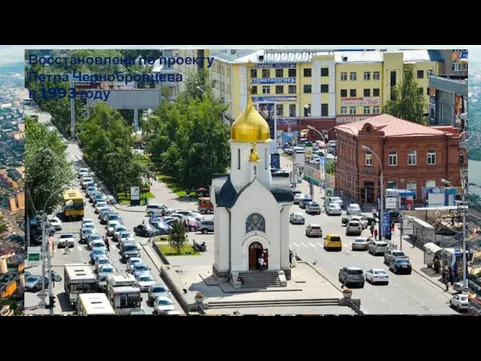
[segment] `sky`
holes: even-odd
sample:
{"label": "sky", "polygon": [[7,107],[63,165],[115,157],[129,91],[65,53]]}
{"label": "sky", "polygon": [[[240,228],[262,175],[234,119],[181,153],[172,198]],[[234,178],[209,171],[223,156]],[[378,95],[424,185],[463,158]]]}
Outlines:
{"label": "sky", "polygon": [[[334,46],[322,45],[287,45],[283,46],[273,45],[246,45],[242,46],[222,45],[193,45],[189,46],[181,45],[153,45],[149,46],[143,45],[0,45],[0,64],[6,64],[18,62],[22,62],[24,58],[23,54],[25,49],[72,49],[76,48],[95,49],[117,49],[121,48],[154,49],[166,48],[171,49],[194,48],[217,48],[221,49],[232,48],[257,49],[273,49],[277,48],[292,49],[332,49]],[[366,49],[423,49],[435,49],[439,48],[450,49],[469,49],[469,59],[475,61],[481,61],[481,45],[414,45],[342,45],[335,48],[355,49],[353,48]]]}

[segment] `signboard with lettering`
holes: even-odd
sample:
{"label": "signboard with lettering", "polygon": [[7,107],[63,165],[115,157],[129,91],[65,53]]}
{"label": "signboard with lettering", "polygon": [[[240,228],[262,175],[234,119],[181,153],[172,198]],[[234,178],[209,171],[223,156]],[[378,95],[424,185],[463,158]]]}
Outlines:
{"label": "signboard with lettering", "polygon": [[348,123],[352,122],[359,121],[369,118],[370,117],[358,116],[337,116],[336,119],[336,123]]}
{"label": "signboard with lettering", "polygon": [[312,158],[313,152],[313,146],[311,142],[306,142],[305,145],[305,157],[308,158]]}
{"label": "signboard with lettering", "polygon": [[398,208],[397,207],[397,197],[386,197],[385,204],[385,206],[386,210],[390,210]]}
{"label": "signboard with lettering", "polygon": [[388,212],[384,212],[383,215],[382,226],[383,231],[382,236],[385,238],[390,238],[391,234],[391,220],[390,213]]}
{"label": "signboard with lettering", "polygon": [[251,84],[291,84],[296,83],[296,79],[295,77],[291,77],[289,78],[253,78],[251,82],[253,83]]}
{"label": "signboard with lettering", "polygon": [[362,170],[361,168],[361,173],[366,174],[372,174],[376,173],[377,170],[374,168],[363,168]]}
{"label": "signboard with lettering", "polygon": [[27,263],[28,267],[35,267],[40,265],[41,261],[41,247],[28,247],[27,250]]}
{"label": "signboard with lettering", "polygon": [[264,64],[257,64],[252,68],[257,69],[274,69],[291,68],[296,68],[296,63],[268,63]]}
{"label": "signboard with lettering", "polygon": [[361,97],[357,98],[343,98],[341,101],[341,106],[379,106],[380,104],[380,98],[378,97]]}
{"label": "signboard with lettering", "polygon": [[253,97],[252,100],[254,103],[271,102],[281,102],[292,101],[296,101],[297,97],[295,96],[282,96],[274,97],[270,96],[272,97]]}

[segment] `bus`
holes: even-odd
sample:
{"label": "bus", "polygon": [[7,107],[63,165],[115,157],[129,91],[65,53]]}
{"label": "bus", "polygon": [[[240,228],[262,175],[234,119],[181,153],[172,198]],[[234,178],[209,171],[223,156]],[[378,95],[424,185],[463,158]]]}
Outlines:
{"label": "bus", "polygon": [[64,289],[67,296],[71,304],[76,304],[78,300],[78,295],[84,293],[93,293],[97,292],[97,278],[95,272],[95,267],[83,264],[66,264],[64,267]]}
{"label": "bus", "polygon": [[84,207],[85,203],[80,190],[76,189],[69,189],[64,192],[64,197],[63,210],[65,218],[72,218],[76,219],[79,218],[83,218],[84,214]]}
{"label": "bus", "polygon": [[107,275],[107,292],[108,298],[117,314],[128,314],[132,311],[141,309],[142,295],[140,289],[134,276],[130,274],[116,273],[111,273]]}
{"label": "bus", "polygon": [[86,294],[79,294],[78,299],[77,308],[77,312],[79,316],[99,315],[115,315],[115,312],[112,307],[107,297],[104,293],[90,293]]}

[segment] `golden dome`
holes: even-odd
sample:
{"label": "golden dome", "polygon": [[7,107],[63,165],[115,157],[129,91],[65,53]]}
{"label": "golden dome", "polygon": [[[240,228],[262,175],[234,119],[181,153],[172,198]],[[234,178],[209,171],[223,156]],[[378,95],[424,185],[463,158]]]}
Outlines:
{"label": "golden dome", "polygon": [[251,153],[249,158],[249,162],[260,162],[260,156],[256,149],[256,143],[253,143],[253,150],[252,148]]}
{"label": "golden dome", "polygon": [[248,143],[256,142],[260,143],[270,141],[270,131],[269,126],[265,120],[257,111],[254,107],[250,95],[248,98],[248,103],[245,109],[234,122],[231,129],[231,140],[238,142],[250,142]]}

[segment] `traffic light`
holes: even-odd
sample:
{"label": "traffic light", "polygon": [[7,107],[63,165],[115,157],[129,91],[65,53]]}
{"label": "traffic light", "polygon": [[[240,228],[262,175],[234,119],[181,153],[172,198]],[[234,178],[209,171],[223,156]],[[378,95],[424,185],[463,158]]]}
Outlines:
{"label": "traffic light", "polygon": [[56,301],[55,296],[50,296],[49,299],[49,308],[52,309],[55,307],[55,303]]}

